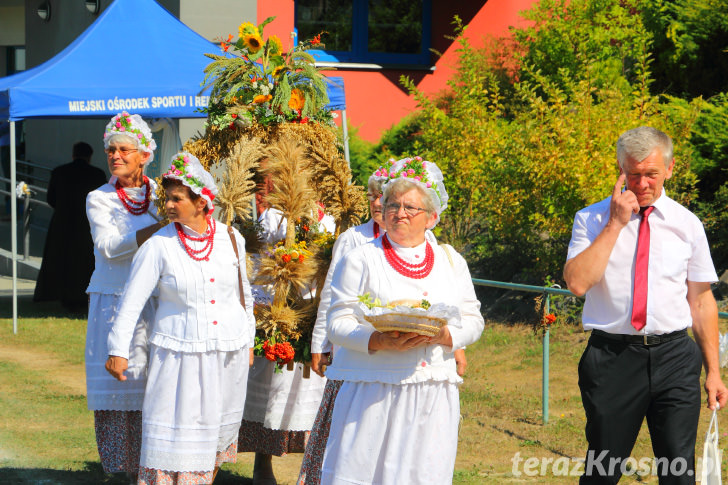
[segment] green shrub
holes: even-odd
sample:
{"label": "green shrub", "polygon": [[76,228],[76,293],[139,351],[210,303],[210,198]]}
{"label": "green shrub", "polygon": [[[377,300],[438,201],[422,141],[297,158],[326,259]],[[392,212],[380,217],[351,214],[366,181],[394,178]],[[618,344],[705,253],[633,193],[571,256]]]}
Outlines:
{"label": "green shrub", "polygon": [[450,202],[437,234],[466,255],[476,276],[511,281],[539,283],[549,275],[560,281],[575,211],[608,196],[618,175],[614,145],[621,132],[640,125],[651,125],[674,136],[678,163],[668,188],[672,197],[687,205],[694,200],[696,178],[690,167],[694,152],[688,140],[702,105],[702,100],[688,101],[651,95],[651,37],[640,20],[641,1],[611,0],[544,0],[527,15],[534,25],[514,32],[508,51],[512,58],[504,58],[503,48],[474,49],[456,25],[459,61],[457,73],[449,84],[450,95],[433,99],[421,93],[410,79],[401,80],[415,97],[421,111],[414,117],[420,130],[413,144],[425,158],[437,162],[444,174]]}

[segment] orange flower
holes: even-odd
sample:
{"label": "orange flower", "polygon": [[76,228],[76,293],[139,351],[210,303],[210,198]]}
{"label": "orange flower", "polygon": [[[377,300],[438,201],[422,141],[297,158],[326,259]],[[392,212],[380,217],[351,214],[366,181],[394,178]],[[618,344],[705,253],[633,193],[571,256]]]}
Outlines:
{"label": "orange flower", "polygon": [[261,104],[266,102],[272,99],[272,95],[268,94],[269,95],[256,95],[253,100],[254,105],[255,104]]}
{"label": "orange flower", "polygon": [[305,99],[302,91],[298,89],[293,89],[291,93],[291,97],[290,97],[288,105],[290,109],[294,110],[299,111],[304,107]]}
{"label": "orange flower", "polygon": [[323,31],[318,34],[319,35],[314,36],[312,40],[311,41],[311,45],[313,46],[321,44],[321,36],[325,33],[329,33],[325,31]]}
{"label": "orange flower", "polygon": [[229,47],[229,45],[224,42],[221,42],[220,46],[223,51],[227,52]]}

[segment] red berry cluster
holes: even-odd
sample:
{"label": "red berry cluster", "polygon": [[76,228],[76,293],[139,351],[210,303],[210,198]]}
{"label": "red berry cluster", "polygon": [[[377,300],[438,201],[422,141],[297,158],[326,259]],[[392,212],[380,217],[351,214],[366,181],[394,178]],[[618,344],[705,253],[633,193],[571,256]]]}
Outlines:
{"label": "red berry cluster", "polygon": [[272,345],[267,339],[263,344],[264,356],[271,361],[276,362],[280,365],[284,365],[293,360],[295,352],[292,346],[289,342],[279,342]]}

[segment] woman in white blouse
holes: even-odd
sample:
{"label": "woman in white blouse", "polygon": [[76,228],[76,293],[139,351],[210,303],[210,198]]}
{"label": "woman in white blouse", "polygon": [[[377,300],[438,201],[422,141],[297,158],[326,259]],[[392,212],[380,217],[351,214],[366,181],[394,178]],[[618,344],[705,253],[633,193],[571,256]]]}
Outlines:
{"label": "woman in white blouse", "polygon": [[[368,179],[367,190],[371,219],[366,223],[350,228],[338,237],[333,247],[332,258],[324,285],[313,332],[311,346],[312,358],[311,369],[322,377],[327,364],[331,364],[333,357],[333,348],[326,335],[326,321],[331,299],[331,283],[336,266],[343,256],[353,249],[377,239],[385,232],[384,228],[382,198],[384,185],[390,180],[392,171],[396,174],[409,159],[403,159],[396,162],[390,159],[384,166],[380,166]],[[319,485],[321,477],[321,468],[333,411],[335,398],[342,384],[340,380],[328,379],[317,415],[307,444],[298,479],[297,485]],[[463,376],[467,364],[464,349],[456,349],[454,352],[458,375]],[[436,242],[433,234],[427,230],[426,237],[432,242]]]}
{"label": "woman in white blouse", "polygon": [[153,301],[146,305],[136,325],[130,352],[129,382],[123,385],[108,375],[104,368],[107,355],[107,335],[118,309],[120,297],[129,274],[132,259],[139,246],[159,228],[157,210],[154,204],[156,184],[144,175],[144,168],[152,159],[156,145],[148,126],[139,116],[122,112],[112,118],[105,128],[104,146],[111,175],[109,182],[89,193],[86,200],[87,214],[94,245],[95,267],[87,291],[89,295],[89,312],[86,338],[85,359],[88,409],[93,410],[98,451],[104,471],[108,473],[125,472],[135,477],[138,469],[141,443],[141,412],[146,380],[146,323],[153,318],[154,310]]}
{"label": "woman in white blouse", "polygon": [[[460,413],[458,387],[462,380],[457,372],[454,351],[474,342],[480,337],[484,324],[467,265],[462,257],[450,248],[432,244],[425,232],[437,223],[440,212],[446,208],[447,197],[440,170],[433,164],[416,157],[408,160],[395,171],[395,177],[385,186],[383,198],[385,235],[346,254],[336,267],[331,285],[332,295],[327,328],[328,338],[337,348],[335,359],[326,372],[328,378],[344,381],[336,397],[323,463],[321,483],[434,484],[451,483],[457,447],[457,432]],[[434,337],[398,332],[379,332],[355,315],[360,296],[367,293],[384,302],[402,299],[427,300],[432,304],[442,303],[459,308],[460,320],[452,321]]]}
{"label": "woman in white blouse", "polygon": [[162,228],[140,248],[133,260],[130,277],[122,298],[120,309],[109,335],[107,369],[117,379],[124,381],[135,322],[152,292],[158,291],[158,307],[151,327],[148,378],[143,408],[142,446],[139,473],[139,484],[160,483],[211,483],[221,462],[235,462],[237,450],[237,439],[245,401],[248,368],[251,362],[255,325],[251,302],[252,298],[245,268],[245,244],[239,233],[216,221],[210,215],[217,189],[212,178],[195,157],[188,153],[180,153],[173,158],[171,167],[163,177],[166,199],[165,208],[171,224]]}

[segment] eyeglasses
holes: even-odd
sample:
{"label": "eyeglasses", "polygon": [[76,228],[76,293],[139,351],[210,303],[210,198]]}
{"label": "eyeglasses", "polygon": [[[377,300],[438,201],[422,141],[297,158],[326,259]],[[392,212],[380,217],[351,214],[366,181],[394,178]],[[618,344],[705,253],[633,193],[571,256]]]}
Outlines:
{"label": "eyeglasses", "polygon": [[372,202],[375,201],[381,197],[382,197],[382,193],[375,194],[369,193],[367,193],[367,199]]}
{"label": "eyeglasses", "polygon": [[401,207],[405,212],[408,217],[414,217],[421,212],[425,212],[426,209],[418,207],[396,203],[387,203],[384,208],[386,213],[398,213]]}
{"label": "eyeglasses", "polygon": [[138,151],[139,150],[135,148],[131,148],[119,147],[119,148],[110,146],[103,151],[108,155],[114,155],[117,150],[119,152],[121,156],[125,156],[131,153]]}

